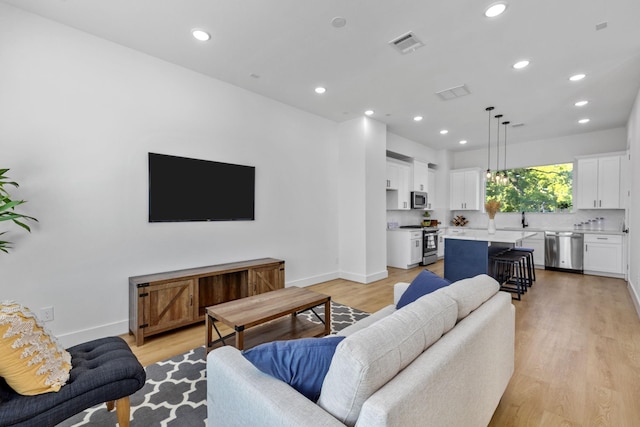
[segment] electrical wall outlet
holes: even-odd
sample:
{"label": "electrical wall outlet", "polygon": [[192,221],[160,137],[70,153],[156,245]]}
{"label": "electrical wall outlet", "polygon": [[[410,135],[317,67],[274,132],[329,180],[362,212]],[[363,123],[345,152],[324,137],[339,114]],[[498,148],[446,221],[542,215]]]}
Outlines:
{"label": "electrical wall outlet", "polygon": [[40,319],[44,322],[49,322],[54,320],[54,309],[53,305],[48,307],[44,307],[40,309]]}

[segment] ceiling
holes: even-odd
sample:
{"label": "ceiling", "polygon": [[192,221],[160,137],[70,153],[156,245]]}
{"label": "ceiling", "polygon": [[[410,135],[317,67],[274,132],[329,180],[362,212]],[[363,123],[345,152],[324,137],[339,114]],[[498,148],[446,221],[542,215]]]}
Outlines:
{"label": "ceiling", "polygon": [[[502,121],[510,121],[507,140],[510,144],[625,126],[640,85],[640,0],[552,0],[524,1],[508,0],[506,12],[493,19],[486,18],[483,11],[494,0],[411,0],[393,1],[371,0],[214,0],[3,0],[7,3],[94,35],[190,69],[337,122],[361,117],[366,109],[374,110],[373,119],[386,123],[391,132],[436,149],[465,150],[487,147],[488,115],[484,108],[495,105],[494,114],[504,114]],[[401,55],[388,42],[411,31],[424,45],[412,52]],[[468,87],[470,94],[444,102],[435,92],[462,85]],[[199,42],[190,35],[193,28],[203,28],[213,36],[209,42]],[[531,62],[527,69],[515,70],[511,66],[522,58]],[[345,18],[346,25],[338,29],[330,23],[335,16]],[[570,82],[567,78],[579,72],[587,75],[581,82]],[[578,109],[573,103],[585,98],[590,103]],[[328,90],[320,96],[313,91],[316,86],[324,86]],[[497,120],[492,118],[492,140],[496,136]],[[590,123],[578,124],[580,118],[590,118]],[[417,114],[425,118],[419,122],[412,120]],[[438,133],[443,129],[450,130],[445,136]]]}

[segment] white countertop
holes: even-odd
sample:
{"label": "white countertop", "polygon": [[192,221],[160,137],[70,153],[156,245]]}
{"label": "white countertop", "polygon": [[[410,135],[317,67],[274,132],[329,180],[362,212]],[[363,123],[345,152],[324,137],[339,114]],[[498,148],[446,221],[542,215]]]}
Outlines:
{"label": "white countertop", "polygon": [[471,240],[492,242],[509,243],[514,244],[519,241],[526,238],[537,235],[535,231],[512,231],[498,230],[493,234],[489,234],[487,230],[469,229],[457,229],[453,230],[449,229],[444,235],[444,239],[450,239]]}

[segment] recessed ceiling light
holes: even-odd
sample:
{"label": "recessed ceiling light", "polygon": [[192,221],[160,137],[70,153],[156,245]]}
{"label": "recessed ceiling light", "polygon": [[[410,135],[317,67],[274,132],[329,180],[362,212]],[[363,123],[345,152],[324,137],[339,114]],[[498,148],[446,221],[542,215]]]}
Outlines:
{"label": "recessed ceiling light", "polygon": [[506,10],[507,6],[507,4],[503,2],[499,2],[491,5],[485,10],[485,16],[491,18],[496,17],[500,15]]}
{"label": "recessed ceiling light", "polygon": [[589,101],[585,100],[581,100],[581,101],[576,102],[574,105],[578,107],[581,107],[587,105]]}
{"label": "recessed ceiling light", "polygon": [[374,111],[372,110],[366,110],[364,114],[368,116],[370,116],[374,114]]}
{"label": "recessed ceiling light", "polygon": [[522,60],[517,62],[513,65],[514,70],[515,69],[521,69],[527,67],[530,63],[530,61],[526,60]]}
{"label": "recessed ceiling light", "polygon": [[211,39],[211,35],[207,32],[201,29],[193,29],[192,32],[193,37],[200,41],[207,41]]}
{"label": "recessed ceiling light", "polygon": [[412,119],[417,122],[418,122],[424,119],[423,118],[422,116],[416,116]]}
{"label": "recessed ceiling light", "polygon": [[585,78],[586,76],[587,75],[581,73],[579,74],[574,75],[569,78],[570,81],[579,81]]}
{"label": "recessed ceiling light", "polygon": [[447,134],[449,131],[445,129],[441,130],[440,129],[440,134],[443,135]]}
{"label": "recessed ceiling light", "polygon": [[322,87],[316,87],[315,90],[316,93],[319,94],[324,94],[326,92],[326,88]]}
{"label": "recessed ceiling light", "polygon": [[584,119],[580,119],[578,122],[578,123],[583,124],[585,124],[589,122],[591,120],[587,118],[582,118]]}
{"label": "recessed ceiling light", "polygon": [[347,21],[346,20],[344,17],[334,17],[331,21],[331,25],[336,28],[341,28],[345,26]]}
{"label": "recessed ceiling light", "polygon": [[462,145],[467,144],[468,141],[466,140],[460,140],[459,143],[460,144]]}

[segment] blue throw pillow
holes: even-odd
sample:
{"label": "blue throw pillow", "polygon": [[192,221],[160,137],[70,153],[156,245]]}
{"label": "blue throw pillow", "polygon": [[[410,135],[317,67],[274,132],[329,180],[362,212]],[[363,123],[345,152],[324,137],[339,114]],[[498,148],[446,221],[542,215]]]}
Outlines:
{"label": "blue throw pillow", "polygon": [[446,279],[440,277],[428,270],[424,270],[415,278],[407,289],[403,294],[395,307],[399,309],[407,305],[421,297],[443,287],[448,286],[451,282]]}
{"label": "blue throw pillow", "polygon": [[319,398],[324,378],[328,370],[337,345],[346,337],[343,336],[333,336],[322,338],[309,338],[285,341],[278,341],[262,344],[250,349],[243,351],[243,355],[261,371],[287,383],[310,400],[316,402]]}

